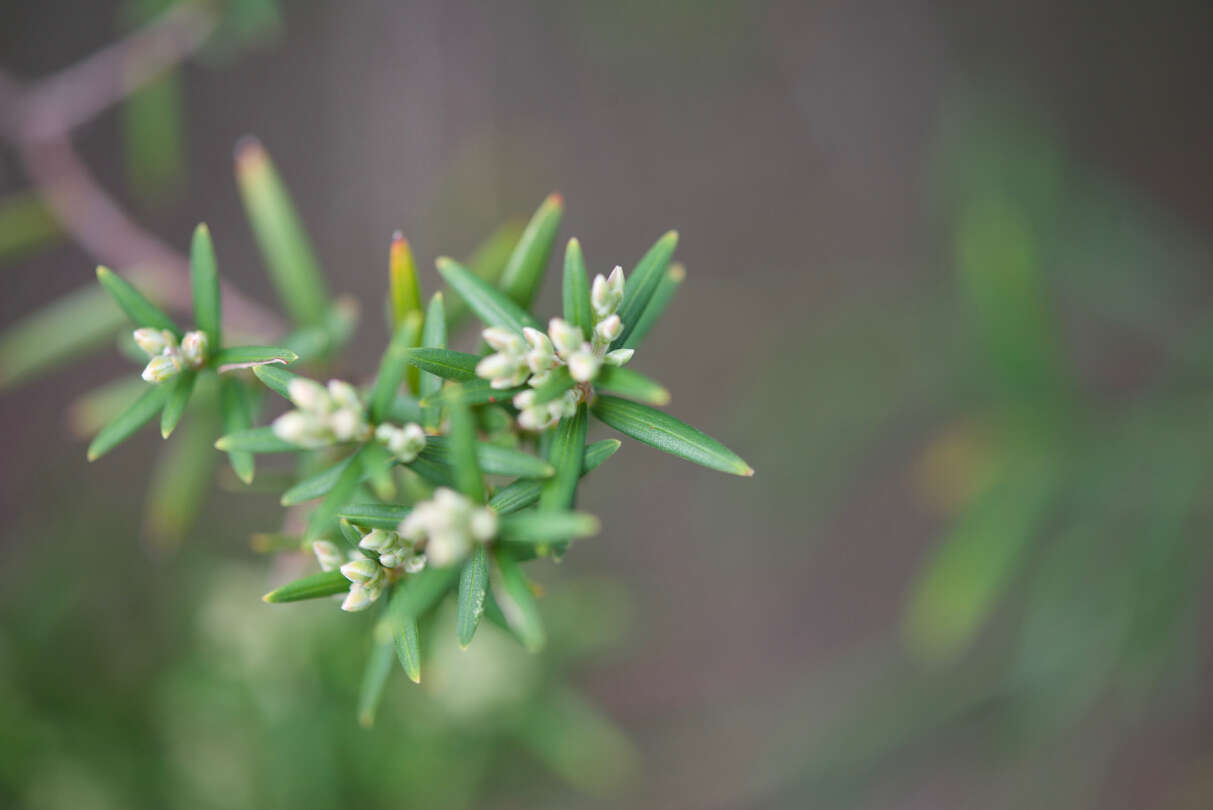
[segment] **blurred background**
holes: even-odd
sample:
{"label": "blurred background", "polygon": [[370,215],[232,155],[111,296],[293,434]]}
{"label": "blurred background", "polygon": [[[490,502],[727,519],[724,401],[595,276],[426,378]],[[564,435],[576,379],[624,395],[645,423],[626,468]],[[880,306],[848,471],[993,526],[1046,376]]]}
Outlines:
{"label": "blurred background", "polygon": [[[0,805],[24,808],[511,807],[747,808],[1205,808],[1213,806],[1213,730],[1207,544],[1213,509],[1213,285],[1211,247],[1213,11],[1208,3],[926,2],[284,2],[242,0],[196,58],[74,130],[70,142],[99,183],[143,230],[182,250],[196,221],[210,223],[223,274],[263,303],[273,300],[232,179],[232,145],[247,132],[262,139],[292,191],[335,289],[361,300],[364,318],[342,362],[352,374],[372,372],[387,334],[380,312],[391,231],[406,232],[431,291],[435,255],[467,256],[499,225],[524,219],[552,189],[567,200],[561,239],[579,236],[592,272],[631,265],[662,231],[677,228],[688,280],[634,364],[673,391],[671,410],[737,450],[758,472],[752,480],[729,479],[629,442],[583,491],[582,507],[603,517],[605,532],[541,574],[552,649],[534,658],[486,627],[467,653],[435,643],[424,688],[394,677],[376,727],[363,731],[353,711],[367,651],[364,626],[326,605],[263,606],[272,564],[249,549],[249,534],[278,529],[276,499],[200,468],[190,486],[167,486],[153,429],[92,466],[83,458],[98,386],[129,369],[111,340],[54,370],[33,367],[29,317],[92,281],[97,256],[45,208],[27,155],[10,141],[0,148],[0,481]],[[0,64],[10,83],[54,75],[173,5],[171,1],[0,3]],[[552,281],[538,310],[558,306]]]}

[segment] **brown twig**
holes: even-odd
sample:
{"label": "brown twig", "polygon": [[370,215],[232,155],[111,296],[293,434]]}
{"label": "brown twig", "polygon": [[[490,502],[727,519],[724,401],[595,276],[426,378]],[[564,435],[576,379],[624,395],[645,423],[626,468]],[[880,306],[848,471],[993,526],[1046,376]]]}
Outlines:
{"label": "brown twig", "polygon": [[[98,261],[135,274],[154,296],[175,310],[190,309],[188,259],[137,224],[103,188],[74,149],[70,139],[72,129],[84,123],[162,73],[198,51],[218,22],[207,6],[186,1],[138,31],[50,77],[23,84],[0,72],[0,130],[13,144],[35,189],[68,233]],[[222,285],[225,319],[235,330],[261,339],[284,334],[286,325],[277,314],[252,300],[232,285]]]}

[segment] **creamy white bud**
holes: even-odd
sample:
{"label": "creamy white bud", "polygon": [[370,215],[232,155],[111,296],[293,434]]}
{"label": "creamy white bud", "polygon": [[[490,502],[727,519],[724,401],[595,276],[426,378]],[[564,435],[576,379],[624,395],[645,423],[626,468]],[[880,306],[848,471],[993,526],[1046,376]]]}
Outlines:
{"label": "creamy white bud", "polygon": [[272,422],[272,430],[275,436],[286,442],[303,446],[308,446],[312,431],[312,421],[310,417],[301,411],[296,410],[286,412]]}
{"label": "creamy white bud", "polygon": [[617,349],[606,354],[604,358],[605,363],[612,366],[623,366],[634,356],[634,349]]}
{"label": "creamy white bud", "polygon": [[381,566],[385,568],[392,569],[399,567],[404,563],[409,553],[407,549],[401,548],[388,551],[381,554],[378,559]]}
{"label": "creamy white bud", "polygon": [[595,335],[605,343],[609,343],[614,340],[620,335],[623,325],[620,317],[616,314],[611,314],[598,323],[595,328]]}
{"label": "creamy white bud", "polygon": [[542,430],[547,417],[546,410],[541,406],[526,409],[520,412],[518,419],[519,426],[525,430],[536,431]]}
{"label": "creamy white bud", "polygon": [[617,265],[611,272],[607,280],[608,286],[610,290],[610,295],[614,299],[616,308],[623,297],[625,289],[625,279],[623,270],[621,266]]}
{"label": "creamy white bud", "polygon": [[427,441],[426,434],[420,425],[413,423],[409,423],[402,429],[403,445],[404,452],[397,455],[410,455],[414,457],[422,451],[426,447]]}
{"label": "creamy white bud", "polygon": [[597,374],[601,364],[600,360],[587,345],[572,354],[567,359],[569,371],[573,379],[579,382],[587,382],[593,379]]}
{"label": "creamy white bud", "polygon": [[359,547],[379,553],[382,553],[398,545],[399,545],[399,536],[394,532],[376,528],[372,530],[359,541]]}
{"label": "creamy white bud", "polygon": [[182,368],[181,360],[177,355],[165,354],[151,358],[141,375],[144,380],[150,383],[160,383],[172,378],[181,372]]}
{"label": "creamy white bud", "polygon": [[341,609],[348,612],[356,612],[364,610],[370,607],[378,597],[379,593],[378,589],[368,588],[358,584],[352,584],[347,595],[342,604]]}
{"label": "creamy white bud", "polygon": [[470,539],[462,532],[445,529],[444,530],[432,532],[427,540],[426,547],[427,560],[435,566],[442,567],[455,563],[464,558],[470,550]]}
{"label": "creamy white bud", "polygon": [[515,395],[513,402],[514,407],[521,411],[529,408],[533,405],[536,394],[534,389],[528,389]]}
{"label": "creamy white bud", "polygon": [[325,388],[315,381],[301,377],[295,377],[288,384],[288,396],[292,403],[302,410],[315,413],[328,411],[331,406],[331,400]]}
{"label": "creamy white bud", "polygon": [[315,555],[323,571],[333,571],[339,569],[346,558],[333,542],[322,540],[318,540],[313,543],[312,547]]}
{"label": "creamy white bud", "polygon": [[412,574],[417,573],[424,569],[426,565],[427,559],[424,554],[414,554],[405,560],[404,565],[405,572]]}
{"label": "creamy white bud", "polygon": [[382,576],[382,570],[377,561],[366,558],[362,558],[345,564],[340,567],[341,574],[354,583],[366,585],[375,584]]}
{"label": "creamy white bud", "polygon": [[526,343],[522,337],[515,332],[501,327],[490,327],[483,330],[482,335],[486,343],[496,351],[513,355],[521,354],[526,351]]}
{"label": "creamy white bud", "polygon": [[578,350],[584,342],[584,336],[580,328],[572,325],[560,318],[552,318],[549,324],[549,335],[553,344],[560,355],[566,358],[570,354]]}
{"label": "creamy white bud", "polygon": [[493,379],[511,376],[517,368],[517,363],[515,359],[504,353],[499,352],[482,358],[477,364],[475,371],[478,377],[485,379]]}
{"label": "creamy white bud", "polygon": [[361,412],[363,406],[357,391],[351,384],[340,380],[329,380],[327,388],[329,395],[337,407]]}
{"label": "creamy white bud", "polygon": [[553,347],[547,335],[541,331],[532,327],[524,327],[523,334],[532,351],[545,352],[549,354],[553,353]]}
{"label": "creamy white bud", "polygon": [[145,327],[134,330],[133,337],[136,344],[151,358],[177,346],[175,338],[169,330],[161,330]]}
{"label": "creamy white bud", "polygon": [[528,381],[529,385],[534,388],[537,388],[545,384],[551,377],[554,369],[532,375]]}
{"label": "creamy white bud", "polygon": [[469,521],[469,529],[473,538],[481,542],[487,542],[496,536],[498,525],[496,513],[489,508],[482,508],[474,511]]}
{"label": "creamy white bud", "polygon": [[532,373],[537,374],[541,374],[546,372],[554,366],[556,362],[556,358],[555,354],[549,351],[542,351],[536,350],[529,352],[526,356],[526,363]]}
{"label": "creamy white bud", "polygon": [[599,274],[593,280],[591,288],[591,303],[595,313],[600,317],[604,316],[611,311],[610,302],[610,294],[606,278]]}
{"label": "creamy white bud", "polygon": [[350,441],[360,437],[366,424],[360,409],[353,409],[344,406],[330,416],[330,425],[335,436],[338,441]]}
{"label": "creamy white bud", "polygon": [[205,361],[208,348],[208,339],[205,333],[200,331],[189,331],[183,338],[181,344],[181,354],[186,363],[194,368],[200,367]]}

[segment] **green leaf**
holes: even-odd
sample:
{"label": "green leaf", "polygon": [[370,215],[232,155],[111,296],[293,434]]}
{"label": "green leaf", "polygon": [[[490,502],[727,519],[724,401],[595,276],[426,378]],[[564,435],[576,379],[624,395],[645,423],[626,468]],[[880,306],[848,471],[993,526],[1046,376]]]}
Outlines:
{"label": "green leaf", "polygon": [[619,345],[623,348],[637,348],[662,315],[685,278],[685,268],[680,264],[672,264],[665,273],[639,319],[626,339]]}
{"label": "green leaf", "polygon": [[[234,377],[222,377],[220,381],[220,400],[223,428],[224,432],[230,434],[247,429],[253,423],[253,406],[250,400],[251,392],[240,380]],[[251,452],[237,450],[228,450],[228,455],[231,466],[238,478],[246,484],[252,483],[255,471],[255,460]]]}
{"label": "green leaf", "polygon": [[216,257],[209,229],[205,224],[199,224],[195,230],[192,241],[190,257],[191,283],[194,315],[196,328],[204,332],[213,351],[222,346],[221,323],[221,306],[220,291]]}
{"label": "green leaf", "polygon": [[354,504],[343,507],[337,516],[357,526],[370,529],[378,528],[383,529],[396,530],[400,523],[411,511],[411,507],[387,504]]}
{"label": "green leaf", "polygon": [[544,485],[540,499],[540,508],[544,510],[563,510],[572,508],[577,485],[582,473],[588,424],[588,412],[585,404],[581,402],[573,416],[561,419],[556,428],[548,456],[557,471],[556,475]]}
{"label": "green leaf", "polygon": [[537,604],[530,583],[509,550],[493,549],[490,576],[493,595],[509,625],[530,652],[539,652],[547,642]]}
{"label": "green leaf", "polygon": [[671,416],[647,406],[607,395],[599,395],[592,408],[594,415],[608,425],[631,437],[660,450],[715,470],[741,476],[753,476],[754,470],[734,453],[715,439]]}
{"label": "green leaf", "polygon": [[421,661],[417,614],[412,611],[409,596],[409,582],[401,581],[393,588],[388,606],[380,625],[376,626],[375,635],[377,639],[388,638],[392,641],[398,658],[407,676],[415,683],[420,683],[421,671]]}
{"label": "green leaf", "polygon": [[454,488],[456,486],[453,476],[453,471],[450,465],[443,462],[436,461],[431,458],[420,455],[414,460],[403,465],[414,473],[430,486]]}
{"label": "green leaf", "polygon": [[540,286],[563,213],[563,198],[554,192],[546,198],[531,218],[508,261],[501,278],[500,289],[522,308],[530,306]]}
{"label": "green leaf", "polygon": [[376,625],[376,631],[372,635],[372,646],[360,689],[358,708],[358,719],[361,726],[365,728],[373,727],[378,707],[381,702],[387,680],[391,672],[394,655],[394,646],[390,631],[384,634],[387,638],[381,638]]}
{"label": "green leaf", "polygon": [[200,513],[210,491],[214,473],[219,457],[211,446],[219,415],[213,407],[200,407],[188,423],[182,426],[165,445],[156,461],[150,480],[144,512],[144,530],[147,537],[160,548],[176,548]]}
{"label": "green leaf", "polygon": [[267,603],[285,603],[329,596],[348,592],[350,583],[339,571],[328,571],[307,576],[282,586],[266,594],[262,599]]}
{"label": "green leaf", "polygon": [[452,468],[454,481],[458,490],[477,504],[484,503],[484,487],[483,480],[477,459],[477,449],[475,424],[470,411],[460,396],[460,388],[457,384],[452,387],[452,394],[448,401],[449,436],[446,443],[449,462]]}
{"label": "green leaf", "polygon": [[[477,440],[475,444],[475,457],[480,471],[486,474],[530,478],[547,478],[555,473],[554,467],[548,462],[520,450]],[[438,436],[428,436],[426,447],[420,455],[432,461],[454,467],[452,444],[448,437]]]}
{"label": "green leaf", "polygon": [[367,447],[363,446],[350,457],[350,464],[344,468],[319,506],[315,508],[309,516],[306,536],[309,540],[317,537],[336,516],[337,512],[347,503],[360,483],[368,474],[363,460],[367,453]]}
{"label": "green leaf", "polygon": [[[446,320],[443,293],[436,292],[429,303],[422,332],[421,343],[423,347],[445,351],[447,340]],[[426,397],[436,393],[443,387],[443,376],[425,371],[419,378],[417,392],[420,397]],[[440,407],[430,406],[423,411],[423,426],[428,430],[436,431],[439,427],[441,419]]]}
{"label": "green leaf", "polygon": [[[524,479],[516,481],[497,491],[489,502],[489,506],[502,515],[513,513],[538,503],[545,487],[554,484],[558,477],[548,481],[528,480]],[[582,477],[598,466],[615,453],[622,446],[618,439],[608,439],[595,442],[585,447],[581,470]],[[554,506],[561,507],[560,502]]]}
{"label": "green leaf", "polygon": [[372,421],[377,423],[382,421],[398,390],[408,367],[407,361],[409,349],[417,343],[421,327],[421,314],[416,311],[410,311],[396,328],[388,347],[382,357],[375,383],[370,398],[370,410]]}
{"label": "green leaf", "polygon": [[396,489],[393,468],[396,459],[383,445],[372,441],[363,446],[362,461],[365,473],[364,478],[369,479],[372,488],[377,497],[384,500],[392,500],[396,494]]}
{"label": "green leaf", "polygon": [[506,543],[539,544],[560,542],[573,538],[588,537],[598,533],[601,525],[596,517],[587,513],[568,511],[538,511],[512,514],[500,517],[498,539]]}
{"label": "green leaf", "polygon": [[168,330],[180,339],[183,333],[167,314],[153,304],[131,284],[107,268],[99,266],[96,271],[99,282],[137,327],[149,327]]}
{"label": "green leaf", "polygon": [[[464,264],[473,274],[487,282],[491,286],[496,286],[525,226],[525,222],[513,221],[499,226],[477,246]],[[453,332],[466,316],[469,310],[461,297],[447,297],[444,302],[448,332]]]}
{"label": "green leaf", "polygon": [[89,437],[94,435],[107,423],[116,417],[147,388],[147,383],[137,376],[125,375],[101,385],[85,393],[72,402],[68,409],[68,420],[72,433],[78,437]]}
{"label": "green leaf", "polygon": [[221,373],[236,369],[249,368],[270,364],[285,364],[294,362],[298,359],[298,355],[290,349],[278,347],[252,346],[225,348],[210,357],[210,364],[217,368]]}
{"label": "green leaf", "polygon": [[286,506],[294,505],[326,495],[331,491],[346,469],[350,467],[354,457],[350,456],[314,475],[310,476],[289,489],[281,496],[281,505]]}
{"label": "green leaf", "polygon": [[563,313],[565,321],[582,329],[583,334],[589,334],[594,326],[591,307],[590,285],[586,268],[579,241],[574,238],[569,240],[566,249],[562,290],[563,298]]}
{"label": "green leaf", "polygon": [[628,368],[604,366],[594,381],[595,390],[615,394],[653,405],[667,405],[670,399],[669,391],[656,381]]}
{"label": "green leaf", "polygon": [[126,439],[158,413],[163,405],[168,392],[167,387],[162,385],[149,385],[139,398],[100,431],[88,448],[87,459],[92,462],[111,450]]}
{"label": "green leaf", "polygon": [[[469,406],[493,403],[510,403],[515,394],[528,389],[525,385],[506,389],[493,389],[489,380],[479,379],[461,384],[462,390],[460,396],[464,403]],[[422,407],[447,404],[452,395],[451,387],[447,387],[436,393],[424,398],[420,402]]]}
{"label": "green leaf", "polygon": [[[461,382],[478,380],[475,369],[481,358],[477,355],[440,348],[423,347],[409,349],[406,353],[406,358],[409,363],[432,376]],[[426,393],[422,392],[422,400],[426,398]]]}
{"label": "green leaf", "polygon": [[389,294],[393,329],[398,330],[410,313],[421,313],[421,294],[413,256],[408,242],[399,230],[393,234],[389,255]]}
{"label": "green leaf", "polygon": [[162,384],[168,389],[161,416],[161,431],[162,437],[167,439],[171,434],[182,416],[192,394],[197,377],[197,372],[193,370],[186,370],[173,379]]}
{"label": "green leaf", "polygon": [[538,322],[511,299],[491,286],[451,259],[442,256],[436,263],[438,271],[452,288],[464,299],[472,310],[486,325],[503,327],[520,333],[525,326],[538,327]]}
{"label": "green leaf", "polygon": [[319,326],[324,324],[329,307],[327,287],[309,239],[289,195],[264,147],[255,138],[247,137],[238,144],[236,150],[236,174],[244,207],[276,292],[293,321],[301,325]]}
{"label": "green leaf", "polygon": [[239,430],[221,437],[214,444],[214,448],[227,452],[237,451],[256,454],[290,452],[300,452],[306,449],[284,440],[274,434],[272,426],[261,426]]}
{"label": "green leaf", "polygon": [[90,285],[63,296],[50,305],[19,320],[6,330],[0,340],[0,390],[68,361],[78,360],[87,352],[107,342],[127,322],[124,314],[115,310],[111,300],[105,291]]}
{"label": "green leaf", "polygon": [[185,179],[184,134],[184,103],[183,72],[179,67],[165,71],[127,96],[120,110],[125,164],[130,185],[140,197],[155,202],[162,202],[165,197],[179,192]]}
{"label": "green leaf", "polygon": [[271,390],[290,401],[289,383],[299,375],[284,369],[279,364],[265,364],[267,365],[254,366],[252,370],[254,375]]}
{"label": "green leaf", "polygon": [[643,257],[626,280],[624,296],[618,312],[623,324],[623,331],[613,344],[614,349],[624,345],[653,297],[663,277],[666,273],[678,240],[677,232],[669,231],[659,239]]}
{"label": "green leaf", "polygon": [[413,422],[420,423],[423,419],[421,407],[416,399],[400,391],[394,397],[385,414],[385,420],[394,423],[406,423]]}
{"label": "green leaf", "polygon": [[541,385],[535,388],[533,403],[537,405],[549,402],[559,397],[574,386],[575,382],[571,376],[567,366],[560,366],[550,372],[549,378]]}
{"label": "green leaf", "polygon": [[485,544],[477,543],[462,569],[459,585],[456,626],[458,639],[461,646],[466,649],[473,637],[484,611],[486,593],[488,582],[488,552]]}

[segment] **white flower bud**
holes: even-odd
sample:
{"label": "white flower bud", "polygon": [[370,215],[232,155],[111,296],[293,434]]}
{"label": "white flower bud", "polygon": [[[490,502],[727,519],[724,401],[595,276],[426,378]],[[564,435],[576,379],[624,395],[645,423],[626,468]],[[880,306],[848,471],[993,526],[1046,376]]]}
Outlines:
{"label": "white flower bud", "polygon": [[364,610],[371,606],[378,597],[379,593],[378,589],[368,588],[358,584],[352,584],[346,597],[341,606],[342,611],[355,612]]}
{"label": "white flower bud", "polygon": [[532,407],[536,394],[534,389],[528,389],[515,395],[512,402],[515,408],[522,411]]}
{"label": "white flower bud", "polygon": [[343,407],[331,415],[329,423],[335,436],[338,441],[349,441],[359,438],[367,426],[360,409],[354,409]]}
{"label": "white flower bud", "polygon": [[319,563],[323,571],[333,571],[339,569],[346,558],[333,542],[322,540],[318,540],[313,542],[312,548]]}
{"label": "white flower bud", "polygon": [[610,295],[615,299],[617,305],[622,299],[625,289],[625,279],[623,270],[621,266],[617,265],[611,272],[607,280],[610,291]]}
{"label": "white flower bud", "polygon": [[474,511],[469,521],[469,529],[473,538],[481,542],[488,542],[496,535],[498,526],[497,515],[492,509],[482,508]]}
{"label": "white flower bud", "polygon": [[181,353],[186,363],[194,368],[200,367],[205,361],[208,348],[208,340],[206,334],[200,331],[189,331],[183,338],[181,344]]}
{"label": "white flower bud", "polygon": [[554,353],[538,351],[531,351],[526,356],[526,362],[531,372],[537,375],[544,373],[551,369],[556,364],[556,357]]}
{"label": "white flower bud", "polygon": [[403,428],[402,435],[403,442],[400,450],[395,453],[409,462],[426,448],[427,440],[425,432],[417,423],[409,423]]}
{"label": "white flower bud", "polygon": [[371,531],[360,540],[359,547],[378,553],[382,553],[398,545],[399,543],[399,536],[394,532],[376,528]]}
{"label": "white flower bud", "polygon": [[153,357],[147,365],[141,375],[144,380],[150,383],[160,383],[170,379],[180,373],[182,369],[181,359],[175,354],[166,354]]}
{"label": "white flower bud", "polygon": [[288,383],[288,396],[292,403],[302,410],[314,413],[319,413],[328,411],[331,405],[330,397],[324,387],[314,381],[301,377],[295,377]]}
{"label": "white flower bud", "polygon": [[612,366],[623,366],[634,356],[634,349],[617,349],[606,354],[604,358],[605,363]]}
{"label": "white flower bud", "polygon": [[176,347],[176,339],[170,331],[144,327],[134,330],[133,338],[136,343],[150,358],[161,354]]}
{"label": "white flower bud", "polygon": [[301,411],[295,410],[286,412],[273,421],[272,428],[273,434],[283,441],[302,446],[310,446],[313,432],[312,418]]}
{"label": "white flower bud", "polygon": [[404,568],[407,573],[414,574],[419,572],[425,568],[427,560],[425,554],[414,554],[405,560],[404,564]]}
{"label": "white flower bud", "polygon": [[546,410],[543,406],[539,406],[526,409],[520,412],[518,419],[518,423],[521,428],[532,431],[539,431],[544,429],[548,415]]}
{"label": "white flower bud", "polygon": [[327,388],[329,395],[337,407],[361,412],[363,406],[357,391],[353,386],[346,382],[339,380],[329,380]]}
{"label": "white flower bud", "polygon": [[608,344],[619,336],[622,330],[623,325],[620,317],[616,314],[611,314],[598,323],[595,328],[595,336],[605,344]]}
{"label": "white flower bud", "polygon": [[604,316],[611,311],[610,304],[610,295],[606,278],[599,274],[593,280],[591,290],[591,303],[595,313],[600,317]]}
{"label": "white flower bud", "polygon": [[515,359],[504,353],[495,353],[482,358],[477,364],[475,371],[478,377],[489,380],[510,376],[516,371],[517,363]]}
{"label": "white flower bud", "polygon": [[378,558],[379,564],[385,568],[392,569],[399,567],[404,563],[410,552],[403,547],[382,553]]}
{"label": "white flower bud", "polygon": [[597,374],[602,362],[592,351],[587,344],[581,349],[569,355],[567,359],[570,375],[578,382],[587,382],[593,379]]}
{"label": "white flower bud", "polygon": [[526,351],[526,344],[522,337],[515,332],[501,327],[490,327],[483,330],[482,335],[486,343],[496,351],[511,355],[519,355]]}
{"label": "white flower bud", "polygon": [[341,574],[354,583],[365,585],[375,585],[382,579],[382,570],[377,561],[366,558],[362,558],[340,565]]}
{"label": "white flower bud", "polygon": [[549,324],[549,333],[551,340],[559,354],[566,358],[570,354],[578,350],[584,342],[584,336],[580,328],[572,325],[560,318],[552,318]]}
{"label": "white flower bud", "polygon": [[445,529],[431,532],[426,543],[426,552],[427,560],[435,566],[442,567],[455,563],[462,559],[469,553],[471,544],[470,540],[463,532]]}

